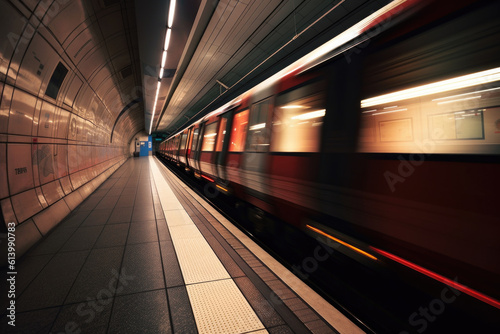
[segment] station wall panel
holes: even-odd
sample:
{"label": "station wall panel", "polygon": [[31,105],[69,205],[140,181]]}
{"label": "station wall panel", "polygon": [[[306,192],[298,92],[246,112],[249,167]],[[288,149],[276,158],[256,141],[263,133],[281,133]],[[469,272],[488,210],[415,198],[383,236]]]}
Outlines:
{"label": "station wall panel", "polygon": [[[129,157],[128,148],[132,133],[137,133],[137,122],[124,121],[131,126],[119,126],[113,134],[113,142],[110,141],[112,128],[118,114],[128,102],[130,91],[125,92],[123,87],[133,87],[134,79],[123,80],[116,73],[131,64],[130,39],[122,21],[122,11],[116,10],[97,15],[95,11],[103,10],[102,2],[72,1],[52,1],[49,9],[45,1],[23,0],[15,2],[4,2],[0,15],[0,35],[4,37],[0,44],[0,213],[6,223],[11,222],[18,224],[16,231],[19,256],[47,233],[78,205]],[[104,16],[110,22],[101,25]],[[110,41],[109,47],[104,44],[105,39]],[[6,227],[0,226],[0,234]]]}

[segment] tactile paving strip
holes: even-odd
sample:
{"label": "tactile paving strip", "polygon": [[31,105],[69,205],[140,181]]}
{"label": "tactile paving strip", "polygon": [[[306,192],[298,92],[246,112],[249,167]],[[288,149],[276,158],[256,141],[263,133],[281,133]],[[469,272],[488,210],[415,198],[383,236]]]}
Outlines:
{"label": "tactile paving strip", "polygon": [[267,333],[263,325],[254,312],[232,279],[223,280],[186,286],[191,302],[199,333],[230,334],[235,334],[253,332],[258,330],[258,333]]}
{"label": "tactile paving strip", "polygon": [[216,255],[203,237],[199,238],[183,239],[174,239],[173,241],[183,276],[186,284],[190,284],[210,281],[230,278],[230,276]]}
{"label": "tactile paving strip", "polygon": [[169,226],[183,225],[187,225],[194,224],[193,222],[185,210],[171,210],[169,211],[165,211],[165,216]]}

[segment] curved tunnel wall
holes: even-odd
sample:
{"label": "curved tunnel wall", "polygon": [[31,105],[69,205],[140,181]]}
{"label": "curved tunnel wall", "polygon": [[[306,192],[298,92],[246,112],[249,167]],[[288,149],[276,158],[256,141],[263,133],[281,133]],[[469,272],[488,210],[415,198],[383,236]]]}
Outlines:
{"label": "curved tunnel wall", "polygon": [[112,129],[120,112],[132,101],[139,81],[134,50],[136,41],[133,18],[132,1],[117,2],[73,1],[66,0],[10,2],[1,0],[0,31],[2,38],[0,46],[0,200],[3,223],[16,222],[16,256],[21,255],[46,234],[89,195],[129,157],[129,143],[133,134],[144,128],[142,104],[128,111],[126,119],[120,120],[110,141]]}

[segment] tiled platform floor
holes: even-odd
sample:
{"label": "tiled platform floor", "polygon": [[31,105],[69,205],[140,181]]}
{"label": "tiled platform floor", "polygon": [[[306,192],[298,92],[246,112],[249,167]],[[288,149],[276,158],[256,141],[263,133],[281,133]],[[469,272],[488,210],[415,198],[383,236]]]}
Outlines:
{"label": "tiled platform floor", "polygon": [[[1,332],[6,333],[222,333],[331,333],[337,331],[299,297],[215,218],[216,214],[191,193],[152,158],[135,158],[129,160],[119,169],[42,241],[25,255],[17,264],[16,328],[8,326],[5,314],[8,298],[2,298]],[[200,258],[211,252],[215,253],[221,266],[218,273],[205,275],[202,271],[203,263]],[[235,304],[228,294],[245,296]],[[340,319],[340,327],[359,332],[355,327],[344,327],[345,319]],[[2,294],[5,290],[5,269],[1,280]],[[181,261],[200,261],[195,266]],[[194,234],[199,242],[192,243]]]}

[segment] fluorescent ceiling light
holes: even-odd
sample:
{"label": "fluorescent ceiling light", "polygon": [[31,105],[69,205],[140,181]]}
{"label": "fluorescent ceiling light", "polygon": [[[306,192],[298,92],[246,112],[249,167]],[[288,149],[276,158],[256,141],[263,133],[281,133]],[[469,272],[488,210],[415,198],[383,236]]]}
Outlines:
{"label": "fluorescent ceiling light", "polygon": [[167,53],[166,49],[165,51],[163,51],[162,59],[161,63],[161,67],[164,68],[166,63]]}
{"label": "fluorescent ceiling light", "polygon": [[170,0],[170,3],[168,15],[168,27],[171,28],[173,24],[174,16],[176,1],[174,0]]}
{"label": "fluorescent ceiling light", "polygon": [[171,34],[171,30],[172,29],[168,28],[166,34],[165,42],[164,47],[165,52],[167,50],[168,50],[169,43],[170,41]]}
{"label": "fluorescent ceiling light", "polygon": [[163,78],[164,70],[164,69],[163,66],[160,70],[159,78],[162,79]]}

